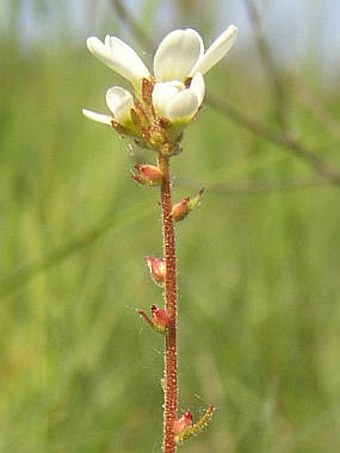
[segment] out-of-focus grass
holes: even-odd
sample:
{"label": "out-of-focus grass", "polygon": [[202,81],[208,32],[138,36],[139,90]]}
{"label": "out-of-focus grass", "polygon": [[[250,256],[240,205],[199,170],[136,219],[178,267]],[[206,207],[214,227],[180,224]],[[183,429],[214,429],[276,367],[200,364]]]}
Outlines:
{"label": "out-of-focus grass", "polygon": [[[1,165],[0,170],[0,270],[3,281],[21,269],[56,253],[107,221],[113,225],[100,237],[74,251],[2,298],[0,308],[1,335],[0,402],[0,452],[148,452],[160,450],[162,422],[161,415],[162,339],[151,332],[138,317],[135,309],[161,303],[161,292],[150,280],[142,260],[147,254],[161,254],[160,224],[156,190],[139,188],[129,180],[131,157],[126,146],[109,130],[81,118],[81,106],[101,106],[104,90],[115,77],[83,52],[63,51],[53,55],[39,54],[27,57],[2,44],[1,55],[11,55],[0,74]],[[209,186],[217,182],[303,177],[310,170],[288,154],[234,125],[207,106],[195,124],[187,130],[184,154],[173,159],[174,175],[208,187],[202,206],[178,227],[180,282],[180,403],[183,410],[190,406],[197,417],[211,401],[217,406],[216,417],[203,435],[182,448],[188,452],[273,452],[336,451],[340,450],[339,271],[340,267],[339,190],[330,187],[260,195],[238,196],[209,192]],[[234,58],[234,64],[218,70],[207,79],[212,92],[228,98],[258,119],[271,122],[272,110],[266,87],[252,78]],[[311,146],[329,143],[325,129],[312,120],[308,112],[292,101],[291,114],[298,132]],[[176,199],[188,193],[179,183],[175,190]],[[340,167],[340,158],[334,153],[328,156]],[[151,161],[155,156],[144,154]]]}

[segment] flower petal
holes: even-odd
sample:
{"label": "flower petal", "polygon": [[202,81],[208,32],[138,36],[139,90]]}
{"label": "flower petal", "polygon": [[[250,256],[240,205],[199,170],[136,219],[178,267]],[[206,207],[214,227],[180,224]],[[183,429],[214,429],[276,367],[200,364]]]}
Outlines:
{"label": "flower petal", "polygon": [[106,96],[106,102],[114,117],[119,123],[123,124],[131,119],[130,111],[133,106],[133,97],[129,91],[117,86],[114,86],[107,91]]}
{"label": "flower petal", "polygon": [[184,124],[190,121],[197,111],[199,105],[197,97],[190,89],[188,89],[178,93],[168,104],[167,108],[166,115],[170,120],[171,122],[176,123]]}
{"label": "flower petal", "polygon": [[176,30],[168,34],[162,41],[158,48],[154,57],[154,72],[156,80],[159,81],[180,80],[185,81],[188,77],[191,71],[203,54],[204,50],[204,47],[202,39],[198,33],[192,29],[187,29],[185,30]]}
{"label": "flower petal", "polygon": [[190,91],[194,92],[198,100],[198,105],[200,106],[204,98],[205,92],[205,84],[204,79],[201,73],[196,73],[193,78],[190,85]]}
{"label": "flower petal", "polygon": [[141,79],[150,77],[150,73],[139,56],[137,54],[131,47],[118,38],[113,36],[112,37],[107,35],[105,39],[105,43],[103,43],[96,37],[91,37],[87,39],[87,46],[91,53],[93,53],[97,58],[119,74],[131,82],[135,86],[139,87]]}
{"label": "flower petal", "polygon": [[94,121],[101,123],[106,124],[111,126],[113,124],[111,123],[113,118],[111,116],[99,113],[86,109],[82,109],[82,112],[84,116]]}
{"label": "flower petal", "polygon": [[213,43],[208,49],[201,59],[197,63],[195,67],[191,71],[190,75],[194,75],[197,71],[204,75],[206,73],[219,61],[223,58],[233,45],[236,39],[238,31],[238,27],[232,25],[227,28],[227,30],[220,35]]}
{"label": "flower petal", "polygon": [[177,81],[170,81],[168,82],[160,82],[155,84],[152,94],[152,102],[154,106],[156,113],[160,116],[166,116],[166,109],[169,102],[177,93],[185,89],[185,85],[181,82]]}

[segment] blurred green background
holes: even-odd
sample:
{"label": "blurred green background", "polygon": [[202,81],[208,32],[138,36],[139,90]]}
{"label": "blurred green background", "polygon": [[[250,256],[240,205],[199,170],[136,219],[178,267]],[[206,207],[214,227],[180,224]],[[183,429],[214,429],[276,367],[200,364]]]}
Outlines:
{"label": "blurred green background", "polygon": [[[67,2],[17,1],[3,3],[0,82],[0,276],[0,357],[0,452],[160,452],[162,423],[162,338],[151,332],[135,311],[162,302],[161,290],[151,282],[143,257],[161,254],[160,220],[157,189],[144,189],[131,181],[130,172],[136,158],[153,162],[154,154],[138,151],[106,128],[81,117],[82,106],[105,112],[104,94],[109,85],[125,83],[86,51],[83,40],[90,34],[122,36],[142,53],[143,45],[110,2],[98,4],[79,0],[72,11]],[[340,221],[339,188],[324,181],[309,164],[212,108],[208,101],[196,123],[186,130],[183,154],[173,159],[174,199],[193,194],[203,186],[207,188],[201,207],[177,228],[180,299],[180,409],[191,408],[196,419],[211,402],[218,407],[214,419],[201,436],[180,448],[184,452],[340,452]],[[207,44],[230,23],[242,21],[244,31],[231,54],[206,77],[209,94],[275,131],[281,129],[280,114],[285,116],[291,133],[340,171],[339,139],[340,85],[334,57],[324,70],[318,57],[308,50],[288,61],[278,49],[273,23],[285,9],[285,1],[258,2],[265,35],[275,61],[275,78],[284,92],[280,100],[275,95],[275,82],[260,63],[245,2],[142,1],[126,4],[144,31],[156,43],[168,30],[185,25],[199,29]],[[294,24],[301,22],[312,42],[316,42],[313,14],[294,18]],[[296,48],[292,36],[298,29],[278,40],[286,55]],[[326,22],[318,41],[328,42]],[[290,187],[292,181],[302,185],[309,178],[305,188]],[[150,62],[152,54],[148,49],[143,56]],[[274,181],[284,181],[279,191]]]}

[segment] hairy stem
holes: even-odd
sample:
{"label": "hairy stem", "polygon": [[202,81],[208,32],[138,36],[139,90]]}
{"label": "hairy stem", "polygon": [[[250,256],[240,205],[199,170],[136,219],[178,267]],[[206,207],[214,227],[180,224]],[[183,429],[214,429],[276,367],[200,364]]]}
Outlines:
{"label": "hairy stem", "polygon": [[177,292],[176,251],[174,225],[173,220],[170,214],[172,208],[170,172],[169,159],[164,157],[159,154],[158,159],[159,167],[164,174],[164,178],[161,189],[162,226],[163,240],[163,251],[166,264],[166,269],[165,290],[164,294],[165,300],[165,307],[169,314],[171,320],[165,336],[165,368],[164,379],[165,377],[164,389],[163,442],[163,453],[174,453],[176,449],[174,438],[173,427],[174,422],[177,418],[178,381],[177,360],[177,342],[176,338],[177,310]]}

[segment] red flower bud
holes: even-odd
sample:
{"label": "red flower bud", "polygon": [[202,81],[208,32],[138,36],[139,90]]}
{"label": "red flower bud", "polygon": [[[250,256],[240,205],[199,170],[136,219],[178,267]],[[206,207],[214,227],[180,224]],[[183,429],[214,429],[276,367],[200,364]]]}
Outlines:
{"label": "red flower bud", "polygon": [[171,321],[169,314],[167,310],[163,308],[159,308],[155,305],[152,305],[151,310],[151,319],[144,310],[138,310],[139,313],[150,326],[153,330],[159,333],[164,334],[166,333],[166,328],[170,325]]}
{"label": "red flower bud", "polygon": [[193,198],[187,197],[182,200],[179,202],[174,204],[173,206],[170,214],[174,221],[179,221],[183,219],[188,215],[190,211],[196,207],[200,201],[201,200],[204,189],[201,189],[197,195]]}
{"label": "red flower bud", "polygon": [[159,308],[155,305],[152,305],[151,309],[151,313],[152,315],[151,319],[154,325],[157,329],[159,331],[165,331],[166,329],[169,325],[171,321],[168,311],[165,309]]}
{"label": "red flower bud", "polygon": [[177,203],[174,204],[171,211],[171,216],[175,221],[179,221],[183,219],[190,211],[189,204],[190,206],[190,197],[186,197],[181,201]]}
{"label": "red flower bud", "polygon": [[137,164],[135,167],[143,176],[153,181],[160,181],[163,179],[164,175],[163,173],[158,166],[156,166],[148,164]]}
{"label": "red flower bud", "polygon": [[189,429],[193,426],[193,418],[192,414],[189,410],[178,419],[174,421],[173,426],[173,431],[176,436],[183,433],[184,432]]}
{"label": "red flower bud", "polygon": [[210,406],[196,423],[193,423],[193,418],[191,413],[189,410],[181,417],[174,422],[173,427],[173,432],[175,435],[175,441],[177,445],[181,445],[184,441],[198,434],[204,427],[208,425],[213,415],[215,408],[212,404]]}
{"label": "red flower bud", "polygon": [[162,258],[159,259],[153,256],[149,256],[145,258],[151,275],[154,281],[158,284],[162,286],[164,284],[166,273],[166,264],[164,259]]}
{"label": "red flower bud", "polygon": [[162,180],[163,180],[164,176],[163,172],[157,166],[146,164],[138,164],[134,167],[140,174],[132,174],[132,178],[137,182],[143,185],[153,186],[161,184]]}

